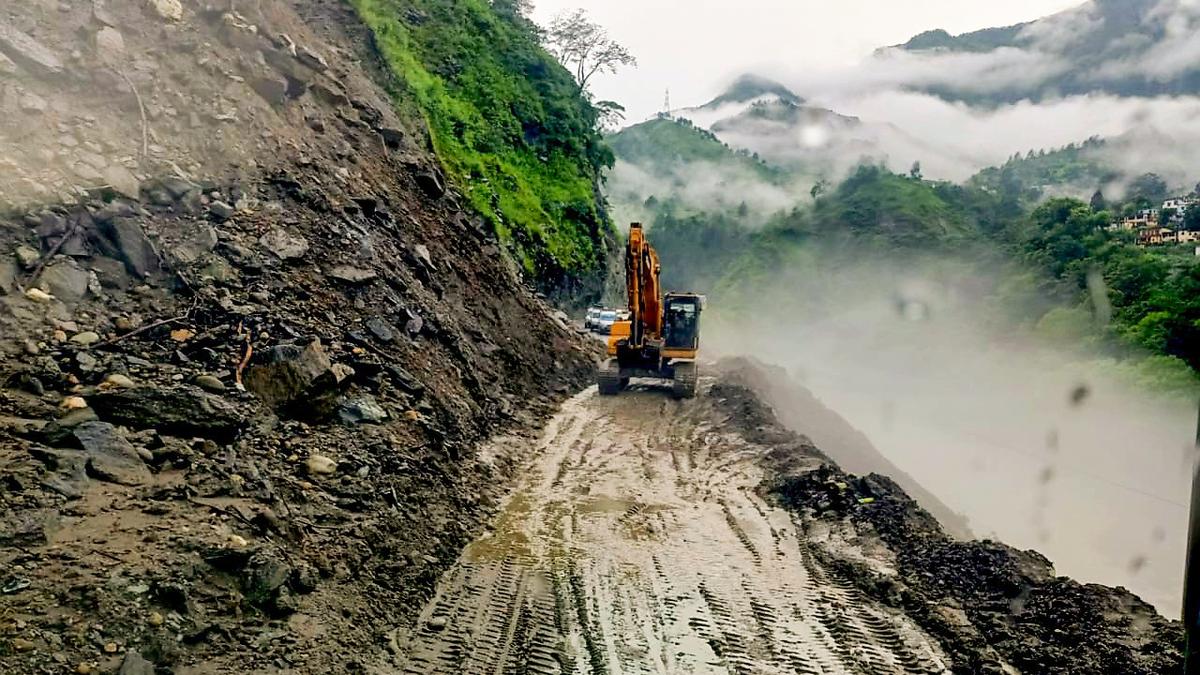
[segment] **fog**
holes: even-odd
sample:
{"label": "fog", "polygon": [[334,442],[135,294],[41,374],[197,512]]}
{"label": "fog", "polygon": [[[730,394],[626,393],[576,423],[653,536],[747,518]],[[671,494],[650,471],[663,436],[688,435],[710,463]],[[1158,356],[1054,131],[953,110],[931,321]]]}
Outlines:
{"label": "fog", "polygon": [[1122,382],[1104,356],[1046,345],[1003,318],[1023,315],[1022,307],[1007,307],[1003,315],[991,304],[998,278],[983,272],[976,261],[917,263],[911,260],[844,260],[815,255],[811,267],[778,271],[770,288],[748,289],[738,295],[736,317],[722,304],[735,299],[714,297],[706,331],[706,349],[721,354],[752,355],[785,368],[868,437],[884,454],[952,509],[964,514],[976,535],[1040,551],[1056,563],[1058,572],[1082,581],[1126,586],[1170,616],[1178,616],[1186,526],[1188,483],[1196,414],[1194,402],[1148,394]]}

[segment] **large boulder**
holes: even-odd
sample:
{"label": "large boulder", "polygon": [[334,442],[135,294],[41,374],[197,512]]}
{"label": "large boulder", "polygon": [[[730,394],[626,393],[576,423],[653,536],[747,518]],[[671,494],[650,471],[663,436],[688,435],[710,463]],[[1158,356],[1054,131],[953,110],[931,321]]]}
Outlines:
{"label": "large boulder", "polygon": [[327,415],[336,407],[338,398],[354,371],[347,366],[332,363],[318,339],[305,344],[280,344],[267,351],[261,362],[248,369],[244,379],[247,389],[274,407],[302,417],[318,417]]}
{"label": "large boulder", "polygon": [[152,428],[166,434],[209,438],[220,441],[231,441],[248,422],[247,417],[239,407],[219,397],[208,394],[190,384],[163,388],[146,387],[105,391],[94,395],[88,400],[100,419],[138,429]]}

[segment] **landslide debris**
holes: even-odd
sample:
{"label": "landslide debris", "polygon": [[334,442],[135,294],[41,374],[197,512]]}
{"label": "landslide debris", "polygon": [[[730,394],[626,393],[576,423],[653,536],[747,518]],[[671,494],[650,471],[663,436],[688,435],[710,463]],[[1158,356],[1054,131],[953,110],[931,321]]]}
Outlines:
{"label": "landslide debris", "polygon": [[1182,672],[1184,637],[1181,623],[1163,618],[1150,605],[1124,589],[1081,583],[1055,575],[1052,563],[1035,551],[1021,551],[992,540],[956,540],[893,480],[875,473],[859,477],[844,471],[810,441],[787,430],[752,388],[770,376],[749,361],[733,360],[722,363],[723,378],[709,393],[724,400],[723,407],[752,440],[777,446],[765,462],[770,476],[760,488],[802,518],[818,559],[870,597],[904,612],[941,643],[956,673],[1001,673],[1012,667],[1023,673],[1166,674]]}
{"label": "landslide debris", "polygon": [[594,348],[527,288],[493,234],[443,179],[421,128],[397,119],[381,89],[368,78],[375,56],[345,7],[325,2],[184,3],[17,3],[0,14],[0,369],[0,672],[352,672],[420,607],[438,575],[482,524],[514,464],[508,455],[479,457],[479,443],[497,433],[531,434],[566,394],[590,381]]}

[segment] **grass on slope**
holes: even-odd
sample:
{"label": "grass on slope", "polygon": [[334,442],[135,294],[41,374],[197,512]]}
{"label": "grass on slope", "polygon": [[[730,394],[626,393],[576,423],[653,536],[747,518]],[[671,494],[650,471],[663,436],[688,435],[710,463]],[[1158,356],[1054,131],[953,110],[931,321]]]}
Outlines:
{"label": "grass on slope", "polygon": [[610,226],[597,206],[596,184],[600,170],[613,162],[596,129],[597,112],[580,92],[571,75],[540,47],[534,26],[505,3],[481,0],[350,0],[373,34],[377,48],[400,83],[392,93],[400,107],[414,103],[430,129],[436,153],[475,209],[489,219],[503,242],[515,253],[526,272],[545,285],[601,273],[604,262],[603,242]]}
{"label": "grass on slope", "polygon": [[765,182],[777,182],[783,178],[783,173],[746,152],[732,149],[710,132],[694,126],[689,120],[658,118],[623,129],[609,138],[609,143],[616,155],[623,160],[655,171],[666,172],[681,169],[692,163],[705,162],[726,167],[730,170],[745,172]]}

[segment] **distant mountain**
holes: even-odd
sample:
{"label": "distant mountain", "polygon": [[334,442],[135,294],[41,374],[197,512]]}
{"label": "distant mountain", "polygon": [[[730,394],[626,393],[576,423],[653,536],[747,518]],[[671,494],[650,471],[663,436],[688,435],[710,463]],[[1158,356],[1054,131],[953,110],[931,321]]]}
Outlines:
{"label": "distant mountain", "polygon": [[726,104],[735,103],[747,103],[766,98],[780,100],[797,105],[802,104],[804,100],[782,84],[769,78],[753,74],[744,74],[732,83],[723,93],[707,103],[700,108],[714,109]]}
{"label": "distant mountain", "polygon": [[738,79],[722,94],[700,106],[676,110],[673,114],[711,131],[722,141],[734,147],[751,151],[771,163],[814,181],[820,179],[832,180],[845,175],[859,164],[886,162],[906,169],[915,157],[955,166],[955,172],[965,176],[973,172],[957,168],[963,165],[978,167],[977,163],[955,156],[947,158],[945,149],[935,149],[893,125],[881,122],[870,122],[810,104],[782,84],[760,76],[747,75]]}
{"label": "distant mountain", "polygon": [[[901,74],[900,86],[970,103],[995,104],[1101,92],[1122,96],[1188,95],[1200,92],[1200,5],[1191,0],[1093,0],[1074,8],[1035,21],[955,35],[940,29],[920,33],[906,43],[878,51],[875,57],[903,74],[906,66],[913,66],[907,83]],[[925,60],[932,60],[937,67],[929,67]]]}
{"label": "distant mountain", "polygon": [[796,176],[790,171],[768,163],[750,151],[732,148],[711,132],[686,119],[663,116],[621,130],[607,139],[617,159],[616,166],[607,174],[606,194],[614,208],[618,222],[629,220],[644,220],[661,205],[668,204],[673,212],[683,215],[703,211],[725,211],[742,210],[744,216],[761,218],[776,210],[789,207],[796,201]]}

